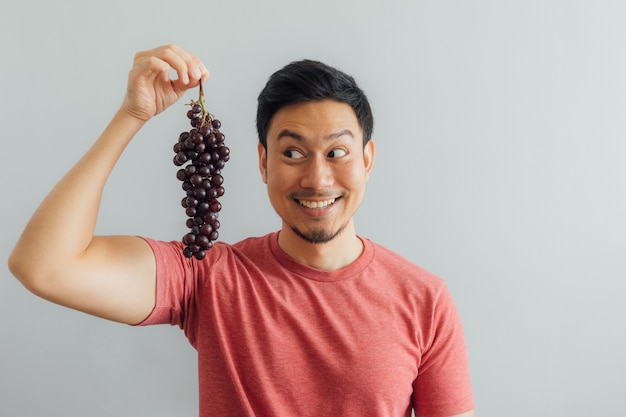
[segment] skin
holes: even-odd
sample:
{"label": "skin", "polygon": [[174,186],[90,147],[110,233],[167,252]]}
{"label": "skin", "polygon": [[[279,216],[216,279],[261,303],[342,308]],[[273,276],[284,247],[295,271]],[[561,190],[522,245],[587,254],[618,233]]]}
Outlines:
{"label": "skin", "polygon": [[[22,284],[35,294],[58,304],[113,321],[130,324],[139,323],[149,315],[155,304],[156,266],[152,251],[145,241],[135,236],[94,236],[100,202],[107,179],[127,145],[146,122],[179,100],[188,89],[197,88],[200,79],[207,80],[209,72],[198,58],[175,45],[166,45],[137,53],[128,77],[128,87],[123,103],[101,135],[87,152],[53,188],[32,216],[9,257],[9,269]],[[362,244],[354,232],[353,215],[362,199],[374,157],[373,141],[363,147],[361,130],[351,107],[332,100],[286,107],[278,112],[270,123],[267,150],[259,147],[259,167],[273,206],[283,220],[279,240],[281,247],[294,258],[308,265],[326,270],[338,269],[353,262],[362,253]],[[333,205],[324,209],[303,208],[296,200],[323,201],[337,197]],[[179,77],[173,81],[168,75],[171,68]],[[454,417],[473,417],[473,411]],[[311,242],[320,238],[326,243]]]}

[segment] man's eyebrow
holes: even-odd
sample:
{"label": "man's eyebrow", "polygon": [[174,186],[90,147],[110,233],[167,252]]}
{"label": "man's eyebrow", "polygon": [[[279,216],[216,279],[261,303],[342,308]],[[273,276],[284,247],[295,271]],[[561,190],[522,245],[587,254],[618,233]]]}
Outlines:
{"label": "man's eyebrow", "polygon": [[297,133],[287,129],[284,129],[279,132],[277,139],[279,140],[283,138],[288,137],[301,141],[303,140],[303,136]]}
{"label": "man's eyebrow", "polygon": [[[284,129],[279,132],[277,139],[279,140],[284,137],[288,137],[301,141],[305,138],[300,134],[295,132],[288,129]],[[333,133],[327,136],[326,139],[335,139],[344,136],[355,137],[350,129],[345,129],[340,131]]]}

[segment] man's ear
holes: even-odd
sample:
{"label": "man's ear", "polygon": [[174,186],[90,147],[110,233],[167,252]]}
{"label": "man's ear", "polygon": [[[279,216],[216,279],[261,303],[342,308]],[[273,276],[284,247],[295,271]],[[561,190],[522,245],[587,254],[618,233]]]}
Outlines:
{"label": "man's ear", "polygon": [[257,147],[258,147],[259,163],[259,169],[261,174],[262,180],[266,185],[267,183],[267,155],[265,147],[261,144],[259,143]]}
{"label": "man's ear", "polygon": [[364,162],[367,178],[368,178],[373,166],[375,157],[375,145],[373,140],[369,140],[366,144],[363,150],[364,154]]}

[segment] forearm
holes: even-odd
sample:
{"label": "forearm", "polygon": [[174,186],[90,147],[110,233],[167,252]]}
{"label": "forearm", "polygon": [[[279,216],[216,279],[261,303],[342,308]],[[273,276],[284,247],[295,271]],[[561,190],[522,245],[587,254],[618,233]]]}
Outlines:
{"label": "forearm", "polygon": [[41,276],[66,271],[73,261],[85,254],[93,238],[101,199],[105,184],[114,166],[127,145],[144,123],[120,110],[115,115],[100,137],[88,151],[61,180],[46,197],[32,217],[15,247],[9,261],[12,272],[27,286],[36,285]]}

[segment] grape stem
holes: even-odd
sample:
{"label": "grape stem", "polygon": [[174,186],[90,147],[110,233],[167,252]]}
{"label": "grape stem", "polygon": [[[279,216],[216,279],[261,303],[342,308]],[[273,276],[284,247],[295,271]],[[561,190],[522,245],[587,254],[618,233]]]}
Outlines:
{"label": "grape stem", "polygon": [[204,124],[206,120],[206,116],[209,115],[209,119],[211,119],[211,117],[206,109],[206,107],[204,97],[204,93],[203,89],[202,80],[200,80],[199,83],[199,97],[198,101],[202,109],[202,115],[201,122],[200,126],[204,125]]}
{"label": "grape stem", "polygon": [[205,105],[204,95],[202,82],[200,79],[199,84],[199,104],[201,105],[203,113],[203,117],[207,113]]}

